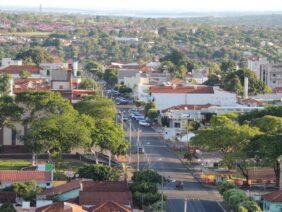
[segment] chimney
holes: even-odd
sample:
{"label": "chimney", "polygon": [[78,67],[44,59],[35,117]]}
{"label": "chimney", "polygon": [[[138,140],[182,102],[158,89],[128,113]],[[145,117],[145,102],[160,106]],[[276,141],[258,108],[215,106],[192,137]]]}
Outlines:
{"label": "chimney", "polygon": [[244,99],[248,99],[248,86],[249,82],[248,77],[245,77],[244,80],[244,97],[243,95]]}

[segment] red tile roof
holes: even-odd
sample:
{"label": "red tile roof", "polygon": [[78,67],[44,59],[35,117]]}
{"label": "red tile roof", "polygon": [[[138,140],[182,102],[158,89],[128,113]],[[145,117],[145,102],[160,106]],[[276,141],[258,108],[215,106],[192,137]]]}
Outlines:
{"label": "red tile roof", "polygon": [[102,182],[94,181],[82,181],[83,191],[119,191],[127,191],[129,190],[127,182],[121,181],[100,181]]}
{"label": "red tile roof", "polygon": [[82,183],[83,187],[83,191],[80,191],[79,197],[79,201],[80,205],[99,205],[107,201],[113,201],[119,204],[124,205],[131,205],[132,203],[132,194],[128,187],[127,183],[122,181],[111,182],[107,181],[103,182],[87,181],[83,181]]}
{"label": "red tile roof", "polygon": [[86,210],[82,210],[84,209],[80,206],[72,203],[64,202],[57,202],[50,205],[44,206],[36,209],[36,212],[86,212]]}
{"label": "red tile roof", "polygon": [[250,168],[248,169],[247,169],[249,176],[249,180],[257,181],[274,182],[276,179],[274,170],[271,168]]}
{"label": "red tile roof", "polygon": [[207,86],[200,86],[196,85],[198,86],[154,86],[150,87],[150,92],[153,93],[187,93],[204,94],[213,94],[214,92],[214,91],[213,87]]}
{"label": "red tile roof", "polygon": [[174,106],[163,110],[160,112],[164,113],[171,110],[200,110],[209,108],[213,106],[214,106],[216,105],[207,104],[205,105],[182,105]]}
{"label": "red tile roof", "polygon": [[263,199],[271,202],[277,202],[282,203],[282,190],[278,190],[280,191],[276,191],[263,195],[262,196]]}
{"label": "red tile roof", "polygon": [[2,69],[0,69],[0,73],[13,74],[18,74],[22,71],[24,70],[30,72],[31,74],[35,74],[39,73],[40,68],[38,66],[32,65],[20,65],[22,66],[15,65],[11,65]]}
{"label": "red tile roof", "polygon": [[43,91],[50,90],[51,87],[49,82],[45,79],[41,78],[23,78],[19,79],[16,79],[14,82],[13,92],[16,94],[19,93],[29,90],[39,90]]}
{"label": "red tile roof", "polygon": [[43,181],[50,182],[51,180],[51,172],[39,171],[0,171],[0,182],[23,182],[32,180],[39,181]]}
{"label": "red tile roof", "polygon": [[81,191],[79,194],[79,204],[82,205],[99,205],[107,201],[113,201],[123,205],[131,205],[132,201],[132,195],[130,191],[122,192],[117,192],[113,190],[113,191],[104,192],[96,191],[89,192]]}
{"label": "red tile roof", "polygon": [[110,211],[127,212],[131,212],[132,210],[133,209],[124,206],[115,202],[111,201],[107,201],[100,205],[96,206],[93,207],[88,210],[90,212],[103,212]]}
{"label": "red tile roof", "polygon": [[47,189],[41,192],[40,195],[44,195],[51,196],[57,195],[68,192],[73,190],[81,188],[80,187],[80,182],[82,182],[78,180],[75,180],[68,182],[59,186],[53,187],[49,189]]}

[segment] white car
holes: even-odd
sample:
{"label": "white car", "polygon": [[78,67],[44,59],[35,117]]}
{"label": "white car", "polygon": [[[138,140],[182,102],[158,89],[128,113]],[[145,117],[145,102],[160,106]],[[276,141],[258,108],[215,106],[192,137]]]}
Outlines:
{"label": "white car", "polygon": [[139,123],[139,125],[148,127],[149,125],[150,127],[150,123],[144,120],[140,120]]}

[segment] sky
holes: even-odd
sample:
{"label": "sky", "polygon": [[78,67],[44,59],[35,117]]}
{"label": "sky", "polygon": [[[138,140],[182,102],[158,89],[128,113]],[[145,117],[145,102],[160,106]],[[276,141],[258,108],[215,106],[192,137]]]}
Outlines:
{"label": "sky", "polygon": [[40,3],[43,7],[69,8],[76,9],[104,10],[140,10],[144,11],[149,10],[166,11],[209,12],[234,11],[246,11],[250,12],[273,11],[282,11],[282,0],[0,0],[0,7],[12,6],[25,7],[39,7]]}

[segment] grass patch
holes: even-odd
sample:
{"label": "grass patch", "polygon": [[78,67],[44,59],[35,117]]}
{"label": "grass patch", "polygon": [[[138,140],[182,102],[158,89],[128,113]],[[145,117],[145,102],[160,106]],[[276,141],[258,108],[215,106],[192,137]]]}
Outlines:
{"label": "grass patch", "polygon": [[1,160],[0,163],[0,170],[19,170],[24,167],[30,166],[33,164],[29,161],[25,160],[4,160],[6,161]]}
{"label": "grass patch", "polygon": [[64,160],[62,161],[58,161],[55,163],[55,167],[56,171],[70,171],[70,170],[74,172],[78,171],[78,169],[84,165],[85,164],[86,164],[85,162],[70,160]]}
{"label": "grass patch", "polygon": [[3,35],[9,35],[16,36],[31,37],[46,37],[50,34],[52,33],[48,32],[44,32],[36,31],[34,32],[21,32],[7,33],[3,33]]}

